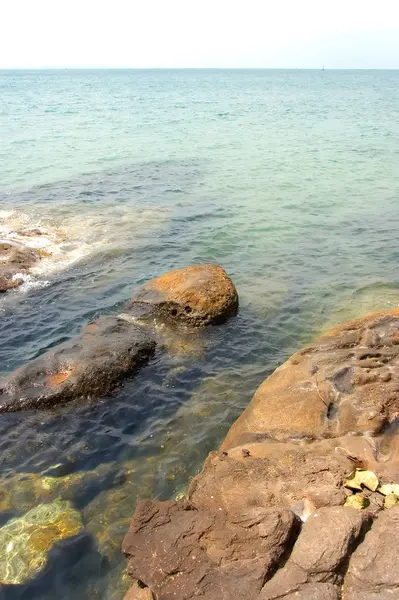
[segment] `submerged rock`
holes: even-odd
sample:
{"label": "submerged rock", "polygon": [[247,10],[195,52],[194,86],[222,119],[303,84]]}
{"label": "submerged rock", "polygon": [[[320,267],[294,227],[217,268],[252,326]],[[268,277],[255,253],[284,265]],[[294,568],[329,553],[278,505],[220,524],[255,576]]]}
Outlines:
{"label": "submerged rock", "polygon": [[19,513],[24,512],[37,505],[54,501],[55,499],[72,500],[76,503],[79,502],[80,498],[98,494],[101,490],[105,494],[105,489],[121,484],[128,475],[123,467],[102,464],[96,470],[75,472],[64,476],[52,476],[39,473],[17,473],[10,477],[0,478],[0,513]]}
{"label": "submerged rock", "polygon": [[27,512],[23,517],[12,520],[0,529],[0,582],[4,584],[23,584],[31,579],[44,569],[47,563],[49,551],[61,540],[77,535],[83,528],[79,513],[73,509],[69,502],[56,501],[50,504],[42,504]]}
{"label": "submerged rock", "polygon": [[15,411],[34,408],[49,407],[79,398],[96,398],[109,392],[122,376],[138,367],[152,355],[156,344],[143,329],[113,317],[102,317],[86,326],[81,335],[52,349],[33,361],[15,371],[0,382],[0,412]]}
{"label": "submerged rock", "polygon": [[[219,452],[211,452],[200,474],[192,480],[185,498],[174,502],[146,502],[138,505],[122,548],[128,560],[128,572],[145,586],[159,600],[187,600],[195,596],[208,600],[293,600],[297,598],[304,600],[373,600],[380,591],[393,597],[398,588],[395,542],[399,507],[384,508],[384,493],[392,490],[399,476],[399,309],[376,313],[339,327],[293,356],[262,384],[248,407],[231,428]],[[352,492],[344,484],[353,480],[354,471],[359,479],[359,488],[369,506],[362,511],[344,504]]]}
{"label": "submerged rock", "polygon": [[0,293],[5,292],[10,289],[20,286],[23,282],[23,275],[27,273],[41,258],[41,254],[38,250],[24,246],[24,244],[16,241],[4,239],[0,241]]}
{"label": "submerged rock", "polygon": [[[107,394],[123,376],[136,369],[151,356],[157,343],[182,351],[178,339],[182,340],[183,348],[187,345],[187,333],[181,336],[172,328],[177,325],[203,326],[222,322],[238,310],[238,297],[234,286],[223,269],[217,265],[198,265],[189,268],[171,272],[144,285],[131,301],[127,310],[119,317],[102,317],[86,326],[80,335],[55,347],[9,375],[0,382],[0,412],[49,407],[80,398],[96,398]],[[157,317],[161,317],[161,334],[148,326]],[[170,335],[162,329],[171,326]],[[193,354],[193,344],[186,353]],[[194,346],[199,347],[196,339]]]}
{"label": "submerged rock", "polygon": [[235,315],[238,309],[238,294],[231,280],[227,275],[223,268],[215,264],[203,264],[172,271],[145,284],[133,297],[129,305],[129,309],[132,313],[142,317],[146,315],[150,317],[157,316],[175,322],[180,322],[195,327],[221,323],[225,321],[231,316]]}

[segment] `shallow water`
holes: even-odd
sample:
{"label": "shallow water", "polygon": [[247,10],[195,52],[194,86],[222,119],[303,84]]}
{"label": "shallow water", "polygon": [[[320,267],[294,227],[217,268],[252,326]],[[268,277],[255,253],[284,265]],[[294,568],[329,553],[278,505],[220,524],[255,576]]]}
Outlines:
{"label": "shallow water", "polygon": [[53,497],[34,484],[22,488],[14,473],[64,477],[70,499],[81,513],[86,532],[76,540],[62,542],[51,555],[47,570],[34,583],[4,588],[3,598],[121,599],[127,584],[121,574],[124,562],[118,549],[138,497],[168,498],[181,493],[210,450],[216,447],[263,379],[289,355],[331,325],[370,311],[399,305],[398,251],[397,247],[399,184],[399,72],[277,71],[170,71],[68,72],[0,72],[0,237],[18,238],[24,230],[40,228],[41,235],[30,239],[49,253],[19,290],[0,297],[0,372],[4,374],[78,332],[83,323],[98,314],[118,314],[134,289],[146,280],[173,268],[210,260],[222,264],[238,287],[241,308],[237,317],[188,344],[172,340],[168,352],[160,351],[136,377],[127,379],[111,396],[90,404],[84,402],[45,412],[1,415],[0,422],[0,463],[6,499],[0,525]]}

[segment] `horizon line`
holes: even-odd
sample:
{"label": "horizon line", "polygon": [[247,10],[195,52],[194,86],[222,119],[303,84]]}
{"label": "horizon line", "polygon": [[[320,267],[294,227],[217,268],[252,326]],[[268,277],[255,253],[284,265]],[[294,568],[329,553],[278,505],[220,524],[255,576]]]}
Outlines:
{"label": "horizon line", "polygon": [[59,71],[72,70],[76,71],[93,70],[105,70],[109,71],[126,70],[134,70],[138,71],[151,70],[157,71],[168,70],[223,70],[265,70],[304,71],[381,71],[392,71],[399,70],[399,67],[327,67],[323,66],[317,67],[229,67],[224,66],[214,67],[130,67],[114,66],[110,67],[104,66],[55,66],[22,67],[0,67],[0,71]]}

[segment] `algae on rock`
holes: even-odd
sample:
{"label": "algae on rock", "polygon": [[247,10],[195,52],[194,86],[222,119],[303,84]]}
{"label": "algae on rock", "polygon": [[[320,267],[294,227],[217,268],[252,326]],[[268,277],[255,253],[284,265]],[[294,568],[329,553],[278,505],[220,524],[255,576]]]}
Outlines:
{"label": "algae on rock", "polygon": [[58,541],[77,535],[83,527],[80,515],[69,502],[58,501],[48,504],[42,504],[32,509],[20,518],[14,518],[0,529],[0,582],[4,584],[22,584],[33,578],[46,566],[49,552]]}

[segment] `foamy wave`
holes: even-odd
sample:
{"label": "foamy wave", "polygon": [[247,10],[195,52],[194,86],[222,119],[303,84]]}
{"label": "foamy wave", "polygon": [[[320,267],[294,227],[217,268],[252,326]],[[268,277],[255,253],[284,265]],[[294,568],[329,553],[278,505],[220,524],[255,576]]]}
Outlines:
{"label": "foamy wave", "polygon": [[47,280],[39,280],[30,274],[18,273],[13,276],[13,281],[23,281],[23,283],[17,288],[19,292],[25,293],[33,289],[43,288],[48,286],[50,282]]}
{"label": "foamy wave", "polygon": [[0,238],[19,243],[39,251],[42,258],[30,271],[29,275],[23,274],[17,276],[25,282],[20,288],[22,292],[33,287],[41,287],[48,285],[49,281],[41,281],[42,278],[67,269],[91,256],[111,249],[120,250],[131,247],[135,233],[144,228],[147,232],[156,227],[166,219],[169,211],[162,209],[135,209],[130,206],[83,209],[79,206],[69,206],[67,211],[63,206],[50,212],[48,207],[36,206],[34,214],[15,210],[0,210]]}

